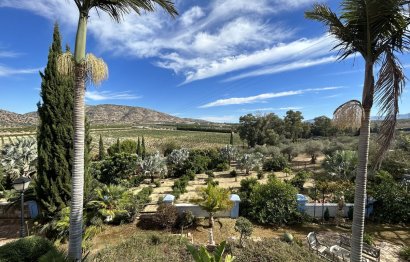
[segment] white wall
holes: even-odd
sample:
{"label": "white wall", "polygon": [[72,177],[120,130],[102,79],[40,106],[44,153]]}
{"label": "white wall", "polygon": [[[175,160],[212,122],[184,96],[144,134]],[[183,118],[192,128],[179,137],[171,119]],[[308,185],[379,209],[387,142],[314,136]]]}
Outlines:
{"label": "white wall", "polygon": [[[304,210],[305,213],[312,217],[321,218],[322,216],[322,206],[323,208],[323,213],[325,212],[326,208],[328,208],[330,217],[335,217],[336,214],[338,209],[338,204],[336,203],[323,203],[325,204],[319,203],[306,203]],[[353,207],[353,203],[346,203],[343,212],[344,210],[344,217],[348,217],[348,213],[349,207]]]}

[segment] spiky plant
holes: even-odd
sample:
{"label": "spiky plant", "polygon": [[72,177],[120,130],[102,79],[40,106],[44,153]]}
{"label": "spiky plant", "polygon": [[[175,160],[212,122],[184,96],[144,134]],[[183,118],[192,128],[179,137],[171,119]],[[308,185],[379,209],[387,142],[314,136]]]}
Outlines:
{"label": "spiky plant", "polygon": [[10,143],[5,145],[1,151],[1,164],[5,173],[13,180],[20,176],[30,176],[34,174],[36,170],[37,150],[37,144],[35,140],[31,138],[27,138],[19,137],[16,142]]}
{"label": "spiky plant", "polygon": [[[410,23],[407,8],[408,0],[342,0],[341,5],[341,15],[339,16],[324,4],[315,4],[312,10],[305,13],[306,17],[323,23],[327,26],[329,33],[336,38],[338,42],[334,48],[339,50],[339,58],[342,60],[354,54],[360,54],[365,62],[365,72],[363,89],[361,101],[352,100],[339,107],[334,114],[336,122],[346,127],[350,123],[354,126],[360,126],[360,132],[358,154],[359,161],[357,170],[352,233],[352,246],[351,261],[362,261],[362,256],[365,210],[365,205],[370,132],[370,114],[375,101],[378,105],[380,114],[385,116],[378,141],[380,146],[375,166],[379,163],[389,146],[394,135],[397,116],[399,111],[398,102],[404,86],[405,77],[397,55],[408,50],[410,37],[408,28]],[[374,78],[375,65],[380,65],[376,82]]]}

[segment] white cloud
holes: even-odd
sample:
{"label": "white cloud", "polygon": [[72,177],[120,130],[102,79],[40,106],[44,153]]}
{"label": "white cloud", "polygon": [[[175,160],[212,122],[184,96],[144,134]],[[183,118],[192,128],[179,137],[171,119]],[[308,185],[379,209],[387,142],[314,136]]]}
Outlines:
{"label": "white cloud", "polygon": [[255,112],[272,111],[279,111],[294,110],[298,110],[303,109],[303,107],[299,107],[293,106],[295,107],[288,107],[272,108],[274,107],[262,108],[246,109],[242,109],[239,111],[246,112]]}
{"label": "white cloud", "polygon": [[142,96],[138,96],[131,93],[129,91],[121,92],[101,91],[93,90],[91,91],[86,91],[86,99],[89,100],[97,101],[110,100],[129,100],[138,99]]}
{"label": "white cloud", "polygon": [[0,57],[7,58],[14,58],[20,56],[20,53],[18,53],[11,51],[5,51],[0,50]]}
{"label": "white cloud", "polygon": [[283,72],[295,70],[309,67],[317,65],[329,63],[334,62],[337,60],[337,56],[328,56],[330,57],[325,57],[317,59],[309,60],[302,60],[286,64],[282,64],[268,68],[265,68],[256,70],[246,73],[240,74],[236,76],[228,78],[223,82],[225,82],[237,80],[249,77],[253,77],[257,76],[275,74]]}
{"label": "white cloud", "polygon": [[24,74],[29,74],[38,73],[43,68],[24,69],[19,69],[11,68],[6,66],[0,65],[0,77],[4,77],[13,75]]}
{"label": "white cloud", "polygon": [[199,119],[211,122],[225,123],[229,123],[234,122],[238,120],[238,116],[228,115],[226,116],[206,116],[198,117],[198,119]]}
{"label": "white cloud", "polygon": [[207,108],[221,106],[231,105],[248,104],[264,102],[268,99],[276,98],[281,97],[291,96],[303,94],[309,92],[318,92],[322,91],[333,90],[343,88],[341,87],[325,87],[323,88],[313,88],[301,90],[287,91],[275,93],[266,93],[254,96],[223,99],[221,99],[199,106],[199,108]]}
{"label": "white cloud", "polygon": [[[297,62],[304,63],[304,67],[313,66],[318,63],[310,62],[328,55],[332,44],[328,37],[323,37],[311,39],[301,39],[289,42],[290,38],[294,36],[294,31],[279,23],[271,23],[272,16],[286,11],[304,7],[311,4],[313,0],[260,0],[256,1],[242,0],[211,0],[198,2],[201,6],[192,6],[185,10],[180,9],[181,15],[175,19],[171,19],[165,12],[144,13],[140,16],[133,14],[126,15],[121,23],[114,22],[107,14],[93,10],[90,15],[89,32],[97,40],[99,51],[121,56],[152,57],[155,65],[172,70],[185,77],[185,83],[217,76],[238,70],[245,70],[268,66],[279,67],[293,63],[295,66],[287,70],[302,68],[296,66]],[[24,9],[35,13],[53,21],[57,20],[75,30],[78,17],[78,11],[73,1],[51,0],[0,0],[0,6]],[[178,8],[182,6],[182,1],[177,1]]]}

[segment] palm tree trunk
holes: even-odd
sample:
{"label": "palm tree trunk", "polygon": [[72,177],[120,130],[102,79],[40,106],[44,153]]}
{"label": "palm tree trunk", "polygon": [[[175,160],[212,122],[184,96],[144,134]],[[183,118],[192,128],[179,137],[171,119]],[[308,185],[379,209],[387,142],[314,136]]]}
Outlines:
{"label": "palm tree trunk", "polygon": [[357,174],[355,184],[355,191],[354,208],[352,229],[351,250],[351,262],[361,262],[362,258],[363,242],[365,215],[366,188],[367,182],[367,170],[369,150],[370,126],[370,119],[371,109],[373,104],[374,90],[373,63],[369,62],[366,62],[366,69],[363,96],[363,102],[362,102],[364,113],[362,120],[359,139]]}
{"label": "palm tree trunk", "polygon": [[69,246],[68,255],[71,260],[76,261],[80,261],[82,258],[82,228],[83,206],[84,184],[84,177],[85,125],[85,104],[84,100],[85,94],[85,67],[84,62],[85,56],[87,17],[80,14],[76,39],[75,58],[75,77],[74,100],[74,155],[72,177],[71,202],[70,217],[69,240]]}

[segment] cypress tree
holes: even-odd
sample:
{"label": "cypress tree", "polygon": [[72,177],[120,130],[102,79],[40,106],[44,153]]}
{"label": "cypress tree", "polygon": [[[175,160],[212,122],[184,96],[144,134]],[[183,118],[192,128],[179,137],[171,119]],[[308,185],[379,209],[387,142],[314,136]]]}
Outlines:
{"label": "cypress tree", "polygon": [[141,148],[142,154],[141,152],[142,158],[143,159],[145,159],[146,153],[145,140],[143,135],[142,138],[142,143]]}
{"label": "cypress tree", "polygon": [[137,147],[136,153],[138,156],[142,156],[142,151],[141,148],[142,150],[141,146],[140,139],[138,136]]}
{"label": "cypress tree", "polygon": [[98,158],[100,161],[104,160],[105,156],[105,151],[103,142],[102,135],[100,135],[99,146],[99,153]]}
{"label": "cypress tree", "polygon": [[233,132],[231,132],[230,137],[230,145],[232,145],[232,147],[234,143]]}
{"label": "cypress tree", "polygon": [[39,125],[37,134],[38,152],[38,158],[37,175],[35,187],[36,196],[43,211],[46,219],[53,217],[56,213],[67,205],[70,199],[71,183],[71,175],[73,151],[73,125],[72,121],[73,103],[73,79],[70,77],[65,77],[60,75],[57,70],[57,58],[62,53],[61,40],[58,25],[54,25],[53,42],[49,50],[48,62],[44,72],[40,72],[41,82],[41,100],[38,104]]}

